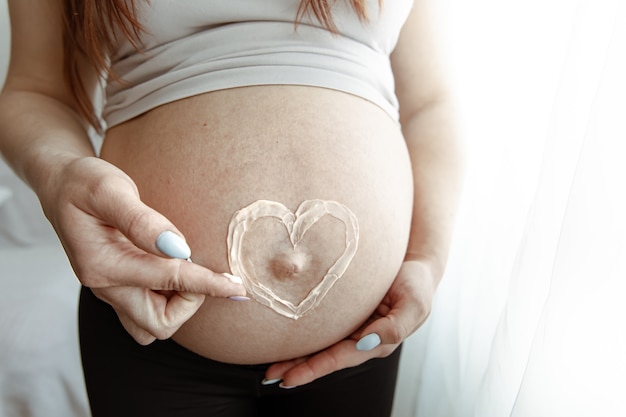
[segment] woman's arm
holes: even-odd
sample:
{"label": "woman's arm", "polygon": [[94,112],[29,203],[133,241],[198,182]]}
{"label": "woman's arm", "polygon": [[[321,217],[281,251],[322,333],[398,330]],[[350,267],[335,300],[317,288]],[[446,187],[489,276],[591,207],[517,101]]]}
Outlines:
{"label": "woman's arm", "polygon": [[[246,294],[243,285],[230,282],[227,278],[184,260],[166,258],[157,246],[157,237],[165,230],[181,234],[165,217],[141,203],[135,184],[127,175],[112,165],[96,157],[85,129],[86,124],[79,115],[76,101],[66,82],[63,65],[63,2],[59,0],[8,0],[12,34],[11,57],[7,78],[0,99],[0,152],[14,170],[37,194],[45,214],[55,229],[80,281],[115,308],[127,330],[140,343],[149,343],[155,339],[168,337],[200,307],[205,294],[223,297]],[[84,61],[81,66],[89,88],[95,89],[98,79],[92,67]],[[166,297],[160,292],[151,290],[173,290],[180,291]]]}
{"label": "woman's arm", "polygon": [[457,131],[454,104],[439,55],[441,47],[436,41],[433,14],[428,9],[433,6],[428,0],[416,0],[416,4],[404,28],[398,45],[392,56],[392,64],[395,76],[397,94],[400,104],[400,122],[412,162],[414,189],[414,204],[410,239],[406,259],[428,263],[436,276],[441,277],[445,269],[464,172],[464,150]]}
{"label": "woman's arm", "polygon": [[[412,312],[405,311],[407,318],[401,332],[386,336],[380,335],[384,343],[398,343],[416,330],[425,320],[431,309],[434,293],[445,271],[462,185],[462,180],[465,166],[463,145],[457,132],[455,106],[441,58],[442,47],[440,43],[433,11],[434,1],[426,0],[416,0],[414,8],[402,32],[400,40],[392,56],[397,95],[400,103],[400,121],[409,152],[413,171],[414,200],[411,233],[403,270],[408,268],[412,271],[404,274],[409,278],[408,283],[416,297],[410,304],[416,310]],[[409,315],[421,318],[409,326]]]}
{"label": "woman's arm", "polygon": [[281,380],[284,387],[301,385],[343,368],[356,366],[372,358],[388,356],[402,341],[420,327],[429,315],[435,290],[445,270],[461,185],[463,169],[462,147],[455,129],[453,106],[439,58],[433,19],[430,9],[434,0],[415,0],[414,7],[402,30],[398,44],[392,56],[392,62],[400,108],[400,121],[411,159],[414,185],[414,205],[411,232],[405,261],[391,287],[371,319],[350,337],[312,356],[274,364],[266,373],[267,380]]}
{"label": "woman's arm", "polygon": [[[47,180],[55,177],[54,172],[60,166],[75,159],[95,155],[82,122],[76,112],[76,102],[66,84],[63,70],[62,1],[8,0],[11,22],[11,53],[8,73],[0,99],[0,149],[4,157],[17,174],[37,192],[45,192]],[[84,64],[86,79],[96,82],[95,74]]]}

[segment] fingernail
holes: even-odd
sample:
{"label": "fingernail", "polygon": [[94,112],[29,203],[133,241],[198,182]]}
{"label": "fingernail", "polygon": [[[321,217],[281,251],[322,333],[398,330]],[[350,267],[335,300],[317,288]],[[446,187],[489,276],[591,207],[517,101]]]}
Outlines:
{"label": "fingernail", "polygon": [[292,389],[298,387],[294,385],[295,386],[289,386],[285,385],[282,383],[278,385],[280,386],[279,387],[283,389]]}
{"label": "fingernail", "polygon": [[157,237],[156,244],[157,248],[164,254],[172,258],[183,259],[189,259],[191,255],[191,251],[189,247],[182,237],[171,231],[164,231]]}
{"label": "fingernail", "polygon": [[223,275],[233,283],[238,284],[242,284],[243,286],[243,279],[237,276],[227,273],[223,273],[222,275]]}
{"label": "fingernail", "polygon": [[381,344],[381,339],[376,333],[372,333],[365,336],[358,341],[356,345],[356,349],[360,351],[370,351],[372,350]]}
{"label": "fingernail", "polygon": [[243,296],[229,296],[231,297],[227,297],[232,301],[249,301],[250,299],[249,297]]}
{"label": "fingernail", "polygon": [[282,381],[283,380],[279,378],[277,379],[262,379],[264,380],[260,383],[263,385],[272,385]]}

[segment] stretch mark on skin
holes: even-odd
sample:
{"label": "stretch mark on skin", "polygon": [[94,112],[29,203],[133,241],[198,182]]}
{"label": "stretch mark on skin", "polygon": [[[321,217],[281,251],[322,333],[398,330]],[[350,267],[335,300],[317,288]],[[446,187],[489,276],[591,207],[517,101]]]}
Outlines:
{"label": "stretch mark on skin", "polygon": [[[259,200],[236,212],[233,216],[229,225],[227,239],[229,264],[232,273],[242,278],[247,291],[257,301],[284,316],[296,320],[303,316],[317,306],[333,286],[344,274],[357,251],[359,238],[359,228],[356,216],[345,206],[335,201],[323,200],[307,200],[301,203],[295,213],[280,203],[266,200]],[[255,268],[243,259],[242,244],[253,223],[259,219],[270,218],[278,219],[286,229],[293,249],[297,248],[298,244],[311,227],[326,215],[336,218],[345,225],[345,249],[320,280],[298,304],[279,297],[271,288],[259,281]],[[289,257],[281,253],[269,261],[276,277],[295,276],[306,267],[308,254],[297,253]]]}

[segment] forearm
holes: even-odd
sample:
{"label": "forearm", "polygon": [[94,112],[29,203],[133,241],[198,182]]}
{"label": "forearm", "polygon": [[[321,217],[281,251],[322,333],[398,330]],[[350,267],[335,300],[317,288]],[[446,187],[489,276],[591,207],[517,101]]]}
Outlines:
{"label": "forearm", "polygon": [[46,188],[57,172],[74,159],[86,156],[93,156],[94,152],[83,123],[71,108],[62,102],[43,94],[29,91],[5,89],[0,96],[0,153],[15,172],[19,176],[38,193]]}
{"label": "forearm", "polygon": [[456,130],[453,107],[448,99],[440,99],[424,107],[403,123],[403,129],[411,159],[414,181],[414,203],[412,225],[406,259],[425,261],[432,269],[434,278],[438,281],[443,274],[448,256],[458,203],[461,191],[464,168],[463,148]]}

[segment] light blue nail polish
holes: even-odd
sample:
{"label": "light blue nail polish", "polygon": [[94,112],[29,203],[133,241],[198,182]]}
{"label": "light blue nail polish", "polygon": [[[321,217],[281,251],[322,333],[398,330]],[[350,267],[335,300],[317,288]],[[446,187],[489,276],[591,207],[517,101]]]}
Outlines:
{"label": "light blue nail polish", "polygon": [[175,233],[170,231],[164,231],[157,237],[156,244],[157,248],[164,254],[172,258],[185,259],[189,259],[191,255],[191,251],[184,239]]}
{"label": "light blue nail polish", "polygon": [[289,389],[287,390],[292,389],[298,387],[294,385],[295,386],[289,386],[285,385],[282,383],[278,385],[280,386],[279,387],[283,389]]}
{"label": "light blue nail polish", "polygon": [[367,335],[363,337],[358,341],[356,345],[356,349],[360,351],[370,351],[372,350],[381,344],[380,336],[375,333]]}
{"label": "light blue nail polish", "polygon": [[260,383],[263,385],[272,385],[282,381],[283,380],[279,378],[277,379],[265,379]]}

